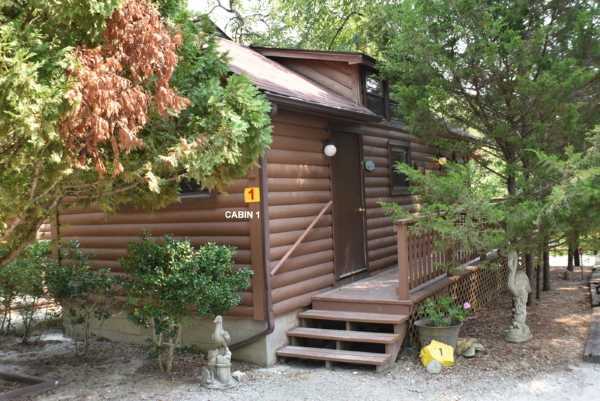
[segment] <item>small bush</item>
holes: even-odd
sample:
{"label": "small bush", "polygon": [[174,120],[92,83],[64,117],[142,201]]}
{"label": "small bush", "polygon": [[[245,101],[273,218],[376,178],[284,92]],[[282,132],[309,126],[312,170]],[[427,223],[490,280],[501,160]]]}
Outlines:
{"label": "small bush", "polygon": [[175,240],[167,236],[159,242],[153,240],[149,237],[145,237],[142,242],[129,244],[128,256],[121,260],[121,264],[128,276],[124,283],[128,298],[129,314],[133,321],[143,326],[152,328],[154,345],[158,348],[160,370],[169,372],[172,367],[175,348],[179,337],[182,321],[191,314],[190,307],[200,317],[225,313],[240,303],[239,292],[248,287],[252,271],[246,268],[234,269],[234,248],[210,243],[195,250],[189,241]]}
{"label": "small bush", "polygon": [[82,354],[87,353],[91,336],[91,323],[93,319],[103,320],[110,317],[112,304],[114,279],[108,269],[92,270],[89,265],[87,259],[80,250],[78,243],[73,242],[61,249],[61,258],[69,261],[68,267],[55,264],[49,264],[46,273],[46,284],[49,295],[62,306],[63,316],[72,326],[81,326],[83,342],[82,346],[77,345],[77,353]]}
{"label": "small bush", "polygon": [[11,328],[10,312],[11,306],[16,307],[23,322],[22,340],[24,344],[29,342],[35,321],[35,313],[40,300],[44,295],[44,272],[52,262],[50,258],[50,247],[48,241],[39,241],[26,248],[20,256],[0,270],[0,291],[4,308],[2,326],[3,330],[6,334]]}
{"label": "small bush", "polygon": [[4,335],[10,333],[13,328],[11,310],[17,298],[18,294],[17,282],[13,273],[13,269],[10,265],[0,269],[0,303],[2,307],[2,315],[0,318],[0,334]]}

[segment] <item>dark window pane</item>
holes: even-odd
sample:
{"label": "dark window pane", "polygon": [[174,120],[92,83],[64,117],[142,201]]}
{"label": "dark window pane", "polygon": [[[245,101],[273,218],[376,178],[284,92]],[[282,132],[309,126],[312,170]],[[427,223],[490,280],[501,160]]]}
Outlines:
{"label": "dark window pane", "polygon": [[385,104],[384,97],[368,93],[367,94],[367,108],[375,113],[379,115],[385,115]]}
{"label": "dark window pane", "polygon": [[179,187],[180,185],[180,195],[204,195],[209,196],[209,191],[201,186],[196,180],[187,178],[183,178],[180,182]]}
{"label": "dark window pane", "polygon": [[401,162],[406,164],[410,164],[410,160],[409,147],[405,146],[390,146],[389,153],[390,151],[390,159],[391,163],[390,168],[390,173],[392,190],[392,194],[406,193],[409,186],[409,182],[407,176],[401,173],[398,173],[395,169],[397,162]]}

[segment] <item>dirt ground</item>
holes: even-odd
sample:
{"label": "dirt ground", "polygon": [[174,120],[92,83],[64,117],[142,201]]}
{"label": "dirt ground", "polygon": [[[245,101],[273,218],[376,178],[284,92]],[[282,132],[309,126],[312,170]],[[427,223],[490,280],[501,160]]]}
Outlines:
{"label": "dirt ground", "polygon": [[420,366],[415,350],[405,350],[391,372],[378,374],[366,368],[344,367],[326,371],[321,365],[298,362],[287,365],[281,364],[271,368],[259,368],[246,364],[235,364],[234,369],[244,371],[246,377],[236,388],[224,391],[202,389],[198,381],[203,356],[188,351],[178,355],[175,372],[170,377],[160,373],[143,348],[104,341],[94,341],[88,358],[75,357],[72,342],[58,334],[46,334],[38,344],[21,346],[15,338],[0,338],[0,364],[3,369],[13,369],[27,374],[59,379],[60,385],[54,390],[31,401],[97,401],[101,400],[140,401],[310,400],[344,401],[397,400],[476,401],[483,400],[542,400],[546,401],[573,400],[596,400],[600,391],[600,365],[583,364],[581,358],[590,316],[590,309],[586,283],[577,273],[570,282],[560,278],[559,269],[553,269],[553,290],[542,293],[542,299],[528,308],[528,319],[534,338],[526,344],[507,344],[502,337],[502,331],[510,322],[510,297],[506,295],[476,313],[463,327],[462,336],[477,337],[487,349],[473,359],[458,358],[456,366],[445,369],[438,375],[430,375]]}

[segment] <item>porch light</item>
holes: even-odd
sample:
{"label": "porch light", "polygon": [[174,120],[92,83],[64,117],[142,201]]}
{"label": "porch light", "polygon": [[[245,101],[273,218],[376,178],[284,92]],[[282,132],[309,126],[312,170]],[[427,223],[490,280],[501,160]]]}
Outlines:
{"label": "porch light", "polygon": [[337,151],[337,147],[331,142],[326,142],[324,145],[323,149],[323,153],[328,157],[332,157],[336,155]]}

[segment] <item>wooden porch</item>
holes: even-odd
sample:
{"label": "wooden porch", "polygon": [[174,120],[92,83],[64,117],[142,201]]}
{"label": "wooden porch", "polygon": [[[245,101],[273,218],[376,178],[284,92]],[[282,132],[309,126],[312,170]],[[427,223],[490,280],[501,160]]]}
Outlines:
{"label": "wooden porch", "polygon": [[395,361],[408,331],[409,318],[416,304],[449,286],[453,280],[446,273],[447,266],[457,267],[475,259],[475,255],[456,249],[447,249],[442,252],[436,249],[434,236],[430,234],[414,234],[408,229],[412,222],[408,220],[396,223],[398,243],[398,265],[357,281],[341,285],[312,296],[312,308],[299,314],[300,325],[287,333],[291,343],[278,351],[279,357],[321,360],[329,367],[333,362],[369,365],[375,366],[378,371],[388,369]]}

